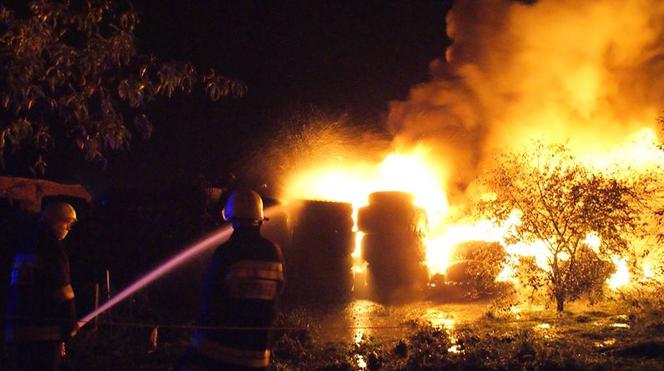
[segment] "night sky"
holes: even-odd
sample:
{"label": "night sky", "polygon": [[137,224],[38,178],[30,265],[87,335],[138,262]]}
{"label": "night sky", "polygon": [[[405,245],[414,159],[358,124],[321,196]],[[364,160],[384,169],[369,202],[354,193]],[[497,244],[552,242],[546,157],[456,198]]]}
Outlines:
{"label": "night sky", "polygon": [[212,103],[199,93],[153,104],[148,110],[155,124],[155,134],[149,142],[133,141],[131,152],[112,156],[106,170],[90,164],[72,166],[66,177],[94,188],[136,186],[146,187],[186,182],[202,174],[212,180],[226,177],[229,172],[238,173],[237,165],[244,154],[268,143],[279,126],[294,116],[313,111],[335,116],[346,114],[350,121],[381,127],[390,100],[406,99],[410,88],[429,79],[429,62],[442,56],[449,41],[445,34],[445,15],[450,5],[447,1],[206,1],[143,0],[134,2],[143,17],[137,32],[139,51],[154,54],[164,60],[192,61],[202,72],[211,66],[224,74],[243,80],[249,88],[247,97]]}

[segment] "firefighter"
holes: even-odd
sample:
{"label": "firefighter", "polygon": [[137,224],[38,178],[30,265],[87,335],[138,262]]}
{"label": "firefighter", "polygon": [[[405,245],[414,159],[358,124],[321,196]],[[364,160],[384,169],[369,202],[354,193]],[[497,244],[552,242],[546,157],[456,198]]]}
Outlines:
{"label": "firefighter", "polygon": [[58,369],[64,356],[64,341],[75,335],[78,329],[75,315],[74,292],[71,285],[68,259],[62,243],[76,221],[76,212],[70,204],[62,202],[56,202],[46,205],[39,218],[36,232],[19,250],[13,261],[7,307],[7,320],[5,324],[5,340],[11,350],[13,366],[18,370],[34,370],[45,371]]}
{"label": "firefighter", "polygon": [[256,192],[249,190],[237,190],[231,194],[222,212],[223,219],[231,222],[234,230],[229,240],[217,248],[210,262],[203,287],[199,327],[193,336],[191,350],[181,363],[178,370],[266,370],[270,361],[270,328],[276,313],[276,301],[284,286],[284,266],[281,252],[278,246],[261,236],[260,228],[264,220],[262,200]]}

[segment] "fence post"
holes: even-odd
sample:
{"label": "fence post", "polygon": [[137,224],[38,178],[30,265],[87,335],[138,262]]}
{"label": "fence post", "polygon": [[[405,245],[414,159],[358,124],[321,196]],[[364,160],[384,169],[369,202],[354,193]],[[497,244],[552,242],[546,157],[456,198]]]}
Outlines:
{"label": "fence post", "polygon": [[[99,283],[95,283],[95,288],[94,303],[94,307],[95,311],[99,306],[100,288],[100,287]],[[96,332],[98,327],[98,315],[94,320],[93,331]]]}
{"label": "fence post", "polygon": [[110,273],[109,269],[106,269],[105,273],[106,279],[106,296],[107,300],[109,300],[111,296],[110,287]]}

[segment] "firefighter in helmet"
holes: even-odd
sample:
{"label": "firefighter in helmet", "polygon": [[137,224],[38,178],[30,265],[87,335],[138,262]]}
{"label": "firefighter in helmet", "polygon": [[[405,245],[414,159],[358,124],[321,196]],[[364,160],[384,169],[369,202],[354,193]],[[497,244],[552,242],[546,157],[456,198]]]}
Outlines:
{"label": "firefighter in helmet", "polygon": [[270,328],[276,313],[276,301],[283,288],[284,282],[284,267],[282,254],[278,246],[261,236],[260,228],[264,220],[262,199],[256,192],[246,189],[240,189],[231,194],[222,212],[223,219],[231,222],[234,230],[229,240],[217,248],[211,260],[205,279],[203,290],[199,326],[193,337],[191,350],[179,367],[180,370],[220,370],[224,369],[241,370],[254,370],[267,369],[270,361]]}
{"label": "firefighter in helmet", "polygon": [[5,340],[11,350],[14,366],[19,370],[57,370],[64,355],[64,341],[70,337],[75,335],[78,329],[75,314],[74,293],[70,280],[69,262],[62,243],[76,220],[76,212],[70,204],[63,202],[53,202],[44,207],[39,219],[36,232],[19,250],[13,261],[7,309],[7,320],[5,324]]}

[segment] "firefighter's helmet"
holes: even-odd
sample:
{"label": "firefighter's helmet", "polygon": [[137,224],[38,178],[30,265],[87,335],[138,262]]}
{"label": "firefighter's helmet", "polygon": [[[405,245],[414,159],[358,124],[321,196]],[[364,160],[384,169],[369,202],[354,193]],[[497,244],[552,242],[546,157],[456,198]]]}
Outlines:
{"label": "firefighter's helmet", "polygon": [[233,192],[227,201],[222,213],[223,219],[227,221],[240,221],[240,220],[260,223],[264,220],[263,207],[263,203],[259,194],[249,189],[241,189]]}
{"label": "firefighter's helmet", "polygon": [[77,215],[75,209],[69,203],[63,202],[56,202],[47,205],[44,209],[42,214],[42,218],[47,221],[50,222],[58,220],[66,220],[70,222],[77,222]]}
{"label": "firefighter's helmet", "polygon": [[41,216],[41,223],[47,226],[58,240],[64,239],[68,234],[72,227],[77,221],[77,217],[75,209],[69,204],[65,202],[57,202],[46,205]]}

